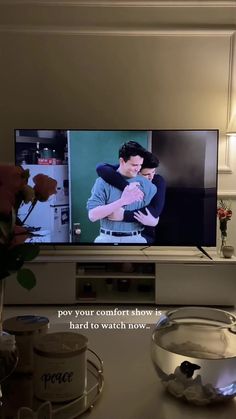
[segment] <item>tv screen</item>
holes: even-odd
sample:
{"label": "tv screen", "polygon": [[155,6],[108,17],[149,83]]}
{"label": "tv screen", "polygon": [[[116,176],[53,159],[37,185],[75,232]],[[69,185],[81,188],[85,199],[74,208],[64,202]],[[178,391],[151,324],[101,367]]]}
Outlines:
{"label": "tv screen", "polygon": [[[33,185],[33,177],[40,172],[57,180],[57,193],[46,202],[38,202],[26,222],[34,235],[27,241],[49,244],[108,245],[125,245],[190,246],[216,246],[217,171],[218,143],[218,130],[73,130],[31,130],[17,129],[15,133],[15,159],[17,164],[30,171],[29,184]],[[19,217],[22,222],[29,210],[29,204],[24,204],[19,211]]]}

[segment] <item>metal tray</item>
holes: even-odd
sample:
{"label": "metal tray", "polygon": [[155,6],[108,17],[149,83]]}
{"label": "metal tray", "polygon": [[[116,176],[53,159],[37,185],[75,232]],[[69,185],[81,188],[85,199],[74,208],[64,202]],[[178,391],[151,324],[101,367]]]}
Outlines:
{"label": "metal tray", "polygon": [[[75,400],[69,402],[61,403],[41,402],[32,396],[31,402],[29,407],[29,403],[18,404],[18,410],[15,412],[8,412],[8,408],[7,406],[12,405],[12,400],[10,399],[6,405],[6,411],[10,418],[25,419],[73,419],[77,418],[85,412],[93,407],[100,396],[102,392],[104,384],[103,366],[103,362],[99,356],[95,352],[88,348],[87,373],[87,386],[83,395]],[[28,378],[29,382],[27,389],[27,397],[32,389],[33,381]],[[16,378],[12,377],[13,382],[8,389],[11,393],[11,389],[16,389]],[[19,378],[18,394],[19,396],[19,387],[22,380],[22,376],[21,379]],[[10,393],[10,398],[13,397]]]}

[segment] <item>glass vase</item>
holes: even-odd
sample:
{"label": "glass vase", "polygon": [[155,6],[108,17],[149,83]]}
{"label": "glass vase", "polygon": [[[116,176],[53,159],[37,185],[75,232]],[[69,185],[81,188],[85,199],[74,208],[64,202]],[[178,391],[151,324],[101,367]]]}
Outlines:
{"label": "glass vase", "polygon": [[220,253],[222,257],[222,252],[223,248],[226,244],[227,232],[227,222],[226,218],[220,220],[220,226],[221,238],[221,242]]}
{"label": "glass vase", "polygon": [[223,256],[223,248],[226,244],[226,239],[227,235],[228,234],[224,233],[225,234],[221,233],[221,244],[220,251],[220,255]]}
{"label": "glass vase", "polygon": [[221,247],[225,246],[226,244],[226,237],[224,236],[222,236],[221,243]]}

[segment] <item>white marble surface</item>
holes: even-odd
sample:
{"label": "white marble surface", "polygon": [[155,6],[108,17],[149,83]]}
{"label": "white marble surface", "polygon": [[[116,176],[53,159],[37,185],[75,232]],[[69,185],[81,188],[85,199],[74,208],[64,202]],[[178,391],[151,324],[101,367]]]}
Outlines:
{"label": "white marble surface", "polygon": [[[147,316],[146,321],[151,323],[149,328],[134,331],[126,330],[86,330],[82,332],[89,338],[89,347],[98,353],[104,362],[104,371],[105,381],[104,390],[99,400],[91,412],[86,413],[81,417],[93,419],[187,419],[236,419],[236,400],[214,406],[202,407],[193,406],[178,400],[165,393],[153,367],[150,356],[150,349],[151,335],[156,317]],[[7,307],[5,311],[5,318],[18,314],[32,314],[45,315],[50,318],[51,331],[68,330],[68,320],[57,320],[57,307],[33,307],[21,308]],[[127,318],[126,321],[132,320]]]}

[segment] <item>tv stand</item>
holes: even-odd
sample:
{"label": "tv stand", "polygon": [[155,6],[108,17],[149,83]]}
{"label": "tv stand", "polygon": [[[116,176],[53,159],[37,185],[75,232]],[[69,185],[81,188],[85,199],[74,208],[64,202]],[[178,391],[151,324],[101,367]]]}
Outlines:
{"label": "tv stand", "polygon": [[146,304],[170,306],[177,305],[236,306],[236,285],[235,281],[236,269],[236,258],[226,259],[218,256],[212,250],[211,258],[204,254],[200,253],[196,247],[191,250],[174,250],[150,248],[142,251],[132,250],[126,252],[122,249],[105,250],[100,249],[75,252],[56,251],[54,255],[42,254],[28,265],[35,273],[38,285],[29,292],[21,287],[14,278],[6,282],[4,303],[9,304],[57,304]]}
{"label": "tv stand", "polygon": [[213,260],[213,258],[209,255],[207,251],[200,246],[197,246],[198,249],[211,260]]}

